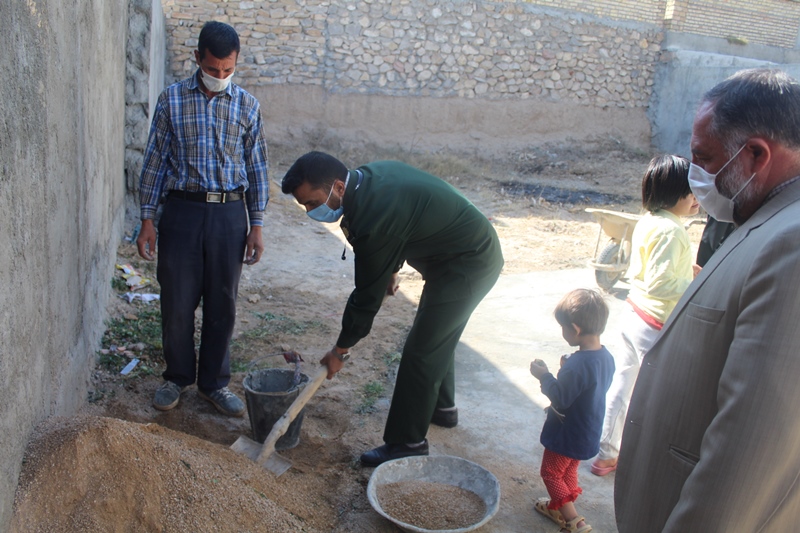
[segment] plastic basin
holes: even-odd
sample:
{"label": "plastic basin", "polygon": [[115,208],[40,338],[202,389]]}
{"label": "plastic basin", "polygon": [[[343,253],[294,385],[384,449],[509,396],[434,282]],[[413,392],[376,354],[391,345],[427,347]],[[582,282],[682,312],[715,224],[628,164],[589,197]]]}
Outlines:
{"label": "plastic basin", "polygon": [[[389,461],[376,467],[370,478],[367,489],[367,497],[374,510],[406,532],[414,533],[459,533],[473,531],[488,522],[496,513],[499,507],[500,493],[499,483],[493,474],[478,464],[455,456],[442,455],[438,456],[416,456]],[[447,484],[471,491],[484,500],[486,511],[482,519],[470,526],[456,529],[427,529],[406,523],[390,515],[385,511],[378,498],[378,486],[405,481],[416,481]]]}

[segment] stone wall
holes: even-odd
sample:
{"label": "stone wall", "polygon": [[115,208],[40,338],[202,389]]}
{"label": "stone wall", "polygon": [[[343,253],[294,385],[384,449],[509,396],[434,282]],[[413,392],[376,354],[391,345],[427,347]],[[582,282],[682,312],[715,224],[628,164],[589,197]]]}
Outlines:
{"label": "stone wall", "polygon": [[311,147],[316,139],[397,144],[410,149],[461,149],[493,153],[542,142],[606,135],[637,147],[673,151],[689,143],[684,139],[695,99],[730,68],[702,71],[703,61],[674,62],[675,52],[698,52],[711,64],[736,63],[736,58],[759,60],[753,64],[784,65],[796,63],[800,2],[792,0],[528,0],[493,1],[431,0],[366,0],[358,3],[341,0],[163,0],[167,32],[168,81],[187,77],[196,68],[192,54],[202,22],[212,19],[230,22],[241,34],[243,48],[235,80],[261,100],[269,139]]}
{"label": "stone wall", "polygon": [[123,130],[125,42],[127,3],[119,0],[49,0],[45,2],[3,2],[0,22],[6,75],[0,78],[0,210],[4,214],[0,229],[0,401],[0,531],[7,530],[24,451],[33,427],[47,416],[71,414],[85,403],[89,378],[101,334],[117,245],[122,233],[124,188],[123,165]]}
{"label": "stone wall", "polygon": [[173,81],[191,74],[196,67],[192,55],[202,23],[213,18],[233,24],[242,37],[242,50],[235,80],[261,100],[270,140],[310,144],[309,136],[328,136],[343,140],[386,142],[429,149],[452,148],[492,152],[545,141],[607,134],[643,149],[649,145],[649,127],[646,111],[652,90],[652,81],[663,35],[658,25],[606,19],[518,2],[406,0],[380,0],[360,2],[313,0],[274,0],[267,2],[208,0],[163,0],[166,17],[168,76]]}
{"label": "stone wall", "polygon": [[125,99],[126,103],[125,116],[125,175],[128,188],[133,191],[137,190],[149,131],[149,125],[158,96],[164,87],[166,62],[164,57],[166,45],[165,41],[164,16],[160,0],[129,0],[128,13],[128,36],[126,46],[126,88]]}
{"label": "stone wall", "polygon": [[202,22],[211,18],[234,24],[242,39],[242,52],[236,80],[245,87],[279,84],[318,85],[333,93],[342,93],[498,99],[502,98],[564,100],[590,106],[646,107],[662,35],[658,26],[631,25],[534,7],[525,3],[400,0],[367,2],[278,0],[266,3],[248,2],[165,0],[170,68],[174,80],[186,76],[196,69],[192,54]]}

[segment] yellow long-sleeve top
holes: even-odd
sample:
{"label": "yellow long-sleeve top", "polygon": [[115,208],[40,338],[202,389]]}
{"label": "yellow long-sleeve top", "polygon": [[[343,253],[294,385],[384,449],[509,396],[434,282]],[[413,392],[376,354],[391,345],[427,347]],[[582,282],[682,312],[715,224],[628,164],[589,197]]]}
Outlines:
{"label": "yellow long-sleeve top", "polygon": [[680,298],[693,279],[693,266],[694,260],[688,234],[679,217],[665,210],[658,210],[642,217],[635,227],[632,237],[631,262],[628,272],[631,288],[628,297],[635,306],[661,323],[665,322]]}

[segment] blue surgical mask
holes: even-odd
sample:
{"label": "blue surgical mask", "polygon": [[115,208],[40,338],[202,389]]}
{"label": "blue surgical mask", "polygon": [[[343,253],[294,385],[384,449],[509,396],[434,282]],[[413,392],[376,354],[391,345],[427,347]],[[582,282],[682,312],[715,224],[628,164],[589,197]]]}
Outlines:
{"label": "blue surgical mask", "polygon": [[331,190],[325,202],[319,206],[307,212],[308,216],[317,221],[322,222],[330,223],[338,221],[343,213],[343,204],[338,209],[334,210],[326,204],[328,203],[334,189],[331,186]]}

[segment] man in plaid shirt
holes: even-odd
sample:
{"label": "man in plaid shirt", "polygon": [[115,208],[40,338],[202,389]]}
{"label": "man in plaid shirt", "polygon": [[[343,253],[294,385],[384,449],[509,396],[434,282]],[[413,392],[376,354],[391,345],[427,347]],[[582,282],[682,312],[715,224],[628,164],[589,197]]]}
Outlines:
{"label": "man in plaid shirt", "polygon": [[[198,69],[192,76],[166,88],[159,97],[152,121],[140,184],[141,228],[137,242],[139,254],[147,260],[154,260],[156,245],[156,212],[160,203],[164,203],[158,226],[158,252],[157,277],[161,287],[163,351],[166,364],[163,383],[156,392],[153,400],[154,408],[164,411],[174,408],[187,387],[197,382],[198,394],[228,416],[243,416],[245,409],[243,401],[227,389],[230,378],[230,344],[235,320],[235,305],[243,262],[251,266],[260,260],[263,250],[262,232],[263,216],[268,200],[268,160],[259,104],[255,97],[231,82],[240,50],[239,38],[233,27],[220,22],[207,22],[201,30],[195,55]],[[203,316],[199,357],[194,351],[194,314],[202,298]]]}

